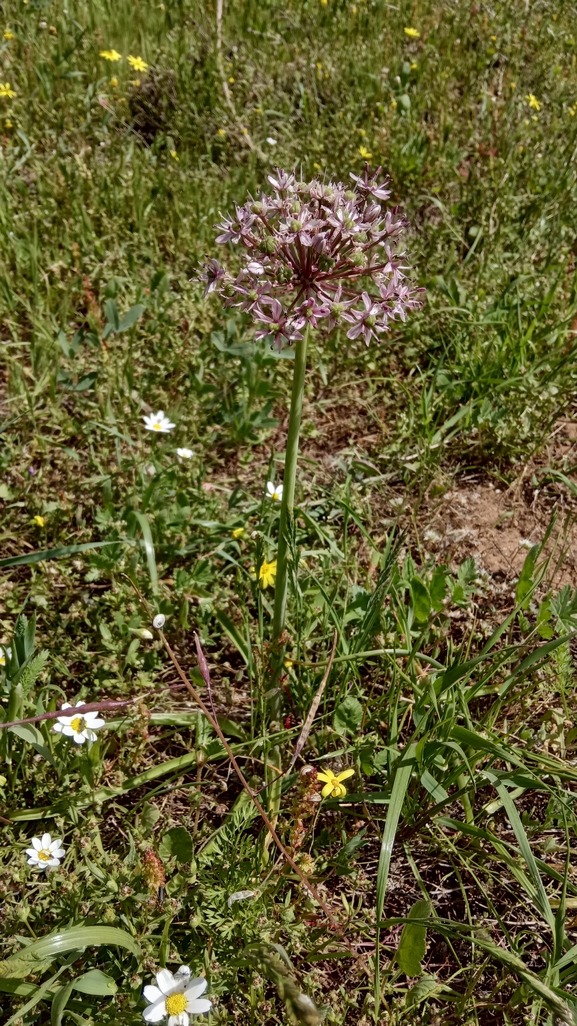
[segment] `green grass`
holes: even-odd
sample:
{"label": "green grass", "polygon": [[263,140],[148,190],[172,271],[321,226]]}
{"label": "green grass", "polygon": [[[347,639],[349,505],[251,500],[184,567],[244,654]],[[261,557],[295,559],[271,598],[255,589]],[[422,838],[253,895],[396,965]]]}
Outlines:
{"label": "green grass", "polygon": [[[215,2],[8,2],[0,26],[1,80],[15,96],[0,96],[0,355],[0,639],[14,657],[0,673],[2,722],[38,716],[70,700],[136,699],[126,710],[105,712],[107,723],[92,746],[74,746],[43,721],[0,731],[2,842],[0,987],[6,1023],[141,1023],[143,986],[162,965],[207,974],[213,1023],[474,1024],[577,1021],[574,876],[575,712],[572,646],[577,620],[574,588],[556,584],[555,567],[572,535],[560,516],[505,591],[469,559],[445,565],[425,552],[418,540],[431,500],[468,475],[574,492],[574,458],[550,449],[558,419],[571,416],[575,389],[577,40],[572,9],[549,0],[534,5],[268,0],[228,3],[219,27]],[[406,257],[428,301],[380,347],[365,348],[338,334],[312,339],[297,493],[296,584],[289,602],[286,674],[270,681],[272,590],[257,588],[252,568],[275,557],[279,511],[264,496],[267,480],[281,478],[292,364],[252,341],[250,321],[207,299],[192,278],[205,254],[216,255],[213,227],[220,214],[263,185],[275,165],[344,180],[365,161],[390,173],[395,198],[411,220]],[[210,665],[216,713],[236,758],[280,835],[343,929],[336,932],[283,859],[232,771],[223,745],[183,688],[158,636],[143,635],[157,611],[166,615],[165,633],[195,687],[202,687],[192,633],[197,630]],[[45,830],[65,839],[64,865],[43,876],[27,867],[24,849]],[[354,768],[346,798],[318,801],[303,759],[319,770]],[[302,756],[283,778],[325,671],[336,631],[336,657]],[[141,418],[162,407],[177,426],[169,436],[150,438]],[[148,851],[162,860],[165,884],[160,886]],[[131,71],[126,55],[142,56],[146,72]],[[177,445],[194,449],[192,461],[177,461]],[[114,64],[98,56],[111,48],[124,56]]]}

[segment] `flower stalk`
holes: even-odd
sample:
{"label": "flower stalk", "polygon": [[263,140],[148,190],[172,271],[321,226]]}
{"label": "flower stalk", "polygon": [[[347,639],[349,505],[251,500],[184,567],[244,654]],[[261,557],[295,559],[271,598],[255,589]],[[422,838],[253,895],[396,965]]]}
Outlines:
{"label": "flower stalk", "polygon": [[295,341],[295,359],[283,483],[277,552],[277,567],[273,621],[273,643],[277,642],[284,629],[285,624],[288,588],[289,544],[294,532],[294,502],[299,443],[306,370],[308,339],[311,331],[307,324],[303,338]]}

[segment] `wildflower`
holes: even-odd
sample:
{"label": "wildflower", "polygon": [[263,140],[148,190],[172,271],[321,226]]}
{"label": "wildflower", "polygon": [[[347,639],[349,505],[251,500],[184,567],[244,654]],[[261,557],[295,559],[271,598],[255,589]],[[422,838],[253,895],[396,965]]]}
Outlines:
{"label": "wildflower", "polygon": [[358,151],[361,157],[366,160],[370,160],[373,154],[364,146],[360,146]]}
{"label": "wildflower", "polygon": [[12,98],[16,96],[16,92],[12,89],[10,83],[0,83],[0,97]]}
{"label": "wildflower", "polygon": [[170,422],[169,418],[165,416],[164,411],[160,410],[156,414],[146,415],[143,418],[145,428],[148,430],[161,433],[168,433],[175,427],[174,423]]}
{"label": "wildflower", "polygon": [[222,137],[226,135],[226,130],[222,128],[219,128],[217,132],[218,135]]}
{"label": "wildflower", "polygon": [[7,29],[4,32],[4,39],[9,41],[15,38],[14,34],[11,30]]}
{"label": "wildflower", "polygon": [[529,104],[530,108],[535,110],[540,111],[542,104],[536,97],[534,94],[530,93],[525,98]]}
{"label": "wildflower", "polygon": [[188,460],[193,457],[194,453],[190,448],[183,447],[176,449],[176,453],[179,459],[183,459]]}
{"label": "wildflower", "polygon": [[171,149],[170,151],[170,155],[174,160],[178,162],[179,160],[178,154],[176,150],[175,149]]}
{"label": "wildflower", "polygon": [[412,27],[405,27],[404,30],[405,35],[412,39],[417,39],[421,37],[419,31]]}
{"label": "wildflower", "polygon": [[33,837],[31,842],[32,846],[25,851],[28,856],[28,865],[41,869],[59,866],[61,860],[65,854],[65,850],[61,845],[62,843],[60,838],[52,839],[50,833],[44,833],[41,838]]}
{"label": "wildflower", "polygon": [[40,515],[36,515],[32,518],[31,522],[36,524],[36,525],[40,527],[44,527],[45,525],[45,518]]}
{"label": "wildflower", "polygon": [[49,30],[50,34],[55,35],[57,35],[57,29],[54,25],[50,25],[49,28]]}
{"label": "wildflower", "polygon": [[262,562],[259,571],[259,580],[263,589],[274,586],[277,568],[277,561],[275,560],[268,562],[266,560]]}
{"label": "wildflower", "polygon": [[110,50],[104,50],[100,52],[100,56],[104,59],[112,62],[116,62],[122,59],[122,55],[114,49]]}
{"label": "wildflower", "polygon": [[277,140],[274,138],[270,136],[266,138],[266,142],[271,146],[273,146],[273,147],[277,145]]}
{"label": "wildflower", "polygon": [[282,500],[283,488],[282,482],[276,485],[273,482],[269,481],[267,483],[267,492],[270,498],[273,502],[277,501],[279,502]]}
{"label": "wildflower", "polygon": [[113,89],[114,88],[118,87],[118,80],[115,76],[110,79],[110,85]]}
{"label": "wildflower", "polygon": [[239,528],[235,528],[232,532],[232,537],[235,539],[239,539],[243,537],[245,533],[245,528],[243,527],[237,527]]}
{"label": "wildflower", "polygon": [[140,56],[136,57],[128,54],[127,60],[130,65],[134,71],[141,72],[145,72],[149,66]]}
{"label": "wildflower", "polygon": [[283,664],[286,669],[290,669],[294,666],[293,660],[287,657],[286,656],[283,660]]}
{"label": "wildflower", "polygon": [[[385,209],[381,203],[391,195],[387,179],[379,179],[380,168],[373,174],[366,165],[363,174],[353,175],[354,189],[339,182],[324,182],[317,178],[309,182],[297,182],[295,174],[279,169],[267,177],[273,191],[250,199],[218,224],[216,242],[244,246],[240,271],[234,279],[216,260],[207,260],[195,280],[205,283],[205,295],[212,290],[224,295],[226,305],[250,311],[256,323],[255,340],[266,338],[281,350],[283,345],[302,338],[304,326],[319,327],[326,318],[329,330],[347,310],[347,319],[352,326],[348,337],[378,338],[392,320],[405,318],[406,312],[421,306],[419,290],[405,279],[405,269],[394,252],[397,240],[408,223],[393,209]],[[363,147],[358,151],[366,160],[371,153]]]}
{"label": "wildflower", "polygon": [[228,81],[230,84],[234,84],[235,80],[233,76],[230,76],[228,80]]}
{"label": "wildflower", "polygon": [[416,62],[412,62],[410,65],[410,69],[412,70],[416,70],[418,68],[418,64]]}
{"label": "wildflower", "polygon": [[[99,717],[99,713],[95,711],[89,711],[83,714],[79,712],[77,716],[59,716],[53,727],[53,731],[72,738],[76,744],[84,744],[87,740],[92,741],[96,740],[95,731],[105,725],[105,720]],[[74,708],[79,709],[84,705],[84,701],[79,700]],[[62,710],[73,708],[69,702],[62,705]]]}
{"label": "wildflower", "polygon": [[354,769],[348,769],[336,776],[333,771],[321,772],[317,774],[319,780],[326,782],[321,793],[323,797],[343,798],[347,792],[342,782],[343,781],[354,775]]}
{"label": "wildflower", "polygon": [[150,1004],[142,1013],[144,1021],[155,1023],[168,1016],[168,1026],[189,1026],[190,1015],[198,1015],[210,1011],[212,1004],[210,1000],[201,997],[207,986],[207,981],[202,977],[191,979],[191,969],[187,966],[181,966],[174,975],[166,968],[159,971],[156,975],[156,985],[144,986],[143,995]]}
{"label": "wildflower", "polygon": [[140,87],[141,82],[139,78],[135,78],[137,79],[130,80],[130,84],[136,88]]}
{"label": "wildflower", "polygon": [[512,91],[513,89],[513,92],[516,88],[516,82],[512,81],[511,80],[510,87]]}

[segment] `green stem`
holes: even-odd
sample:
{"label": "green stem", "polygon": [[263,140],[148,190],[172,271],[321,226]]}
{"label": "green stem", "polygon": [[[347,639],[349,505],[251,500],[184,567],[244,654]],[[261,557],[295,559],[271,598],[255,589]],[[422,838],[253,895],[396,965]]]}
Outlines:
{"label": "green stem", "polygon": [[273,642],[277,642],[284,629],[287,601],[288,581],[288,544],[293,532],[294,512],[294,500],[300,429],[305,380],[308,338],[310,330],[307,325],[303,339],[295,342],[295,360],[283,483],[278,541],[273,624]]}

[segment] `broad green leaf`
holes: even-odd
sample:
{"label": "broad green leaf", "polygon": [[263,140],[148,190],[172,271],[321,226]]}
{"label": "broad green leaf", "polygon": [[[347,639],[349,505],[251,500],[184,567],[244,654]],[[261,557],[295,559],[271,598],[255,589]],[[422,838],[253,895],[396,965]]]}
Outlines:
{"label": "broad green leaf", "polygon": [[415,1006],[434,994],[444,989],[444,985],[440,983],[436,977],[432,975],[423,975],[410,989],[407,994],[405,1001],[405,1007],[410,1008]]}
{"label": "broad green leaf", "polygon": [[61,1026],[63,1014],[73,989],[73,982],[70,982],[58,989],[53,998],[51,1006],[51,1026]]}
{"label": "broad green leaf", "polygon": [[[65,965],[58,968],[55,974],[35,989],[31,997],[24,1005],[20,1006],[14,1014],[10,1018],[5,1021],[4,1026],[11,1026],[17,1020],[22,1021],[28,1012],[35,1008],[38,1003],[47,996],[53,984],[64,971],[67,967]],[[0,970],[2,964],[0,962]]]}
{"label": "broad green leaf", "polygon": [[426,947],[426,928],[419,923],[412,922],[410,920],[428,918],[431,914],[431,903],[425,899],[415,901],[408,914],[408,921],[403,928],[396,955],[396,960],[402,972],[409,977],[418,977],[422,972],[421,962],[425,955]]}
{"label": "broad green leaf", "polygon": [[100,970],[96,968],[90,970],[74,980],[71,985],[75,991],[89,995],[109,997],[114,995],[117,991],[118,987],[114,979]]}
{"label": "broad green leaf", "polygon": [[532,546],[527,555],[516,587],[516,603],[522,609],[526,609],[529,604],[529,598],[533,590],[533,575],[535,568],[535,564],[541,548],[540,543]]}
{"label": "broad green leaf", "polygon": [[144,311],[144,306],[141,304],[136,304],[128,310],[126,314],[121,318],[116,329],[117,332],[124,332],[134,325]]}
{"label": "broad green leaf", "polygon": [[192,860],[193,849],[192,838],[189,832],[183,827],[175,827],[168,830],[163,836],[159,848],[159,853],[162,857],[166,857],[174,856],[179,863],[186,863]]}
{"label": "broad green leaf", "polygon": [[[116,927],[95,925],[93,926],[76,926],[54,932],[36,940],[13,956],[0,963],[0,977],[14,978],[38,971],[39,964],[69,951],[83,949],[90,946],[120,946],[131,952],[136,958],[141,958],[141,950],[136,940],[125,931]],[[22,973],[23,966],[27,971]]]}
{"label": "broad green leaf", "polygon": [[357,732],[362,722],[363,716],[363,708],[360,702],[352,696],[347,696],[341,704],[336,708],[333,718],[333,728],[340,734],[350,733],[352,736]]}
{"label": "broad green leaf", "polygon": [[431,609],[431,601],[427,587],[422,580],[416,576],[411,580],[410,589],[413,609],[416,620],[420,622],[426,622],[429,616]]}

